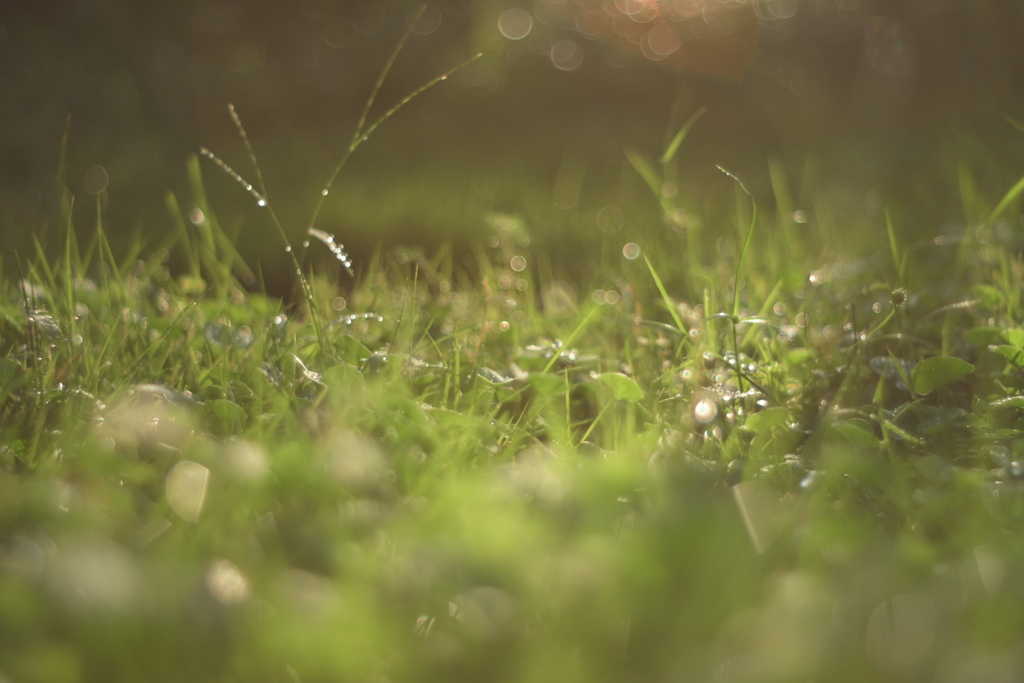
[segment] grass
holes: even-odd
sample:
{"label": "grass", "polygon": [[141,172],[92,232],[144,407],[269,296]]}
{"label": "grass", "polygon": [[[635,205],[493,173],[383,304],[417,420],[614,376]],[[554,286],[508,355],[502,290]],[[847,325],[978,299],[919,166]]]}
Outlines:
{"label": "grass", "polygon": [[633,216],[659,212],[624,258],[622,232],[593,239],[572,278],[530,236],[529,222],[516,214],[492,213],[467,266],[452,244],[431,255],[382,247],[349,276],[306,259],[319,244],[293,249],[298,306],[261,295],[257,269],[243,264],[205,196],[200,165],[191,164],[192,198],[167,197],[179,229],[160,246],[183,255],[187,269],[170,273],[152,248],[113,249],[99,201],[92,238],[79,244],[68,197],[62,248],[39,244],[36,257],[3,264],[0,327],[0,670],[11,681],[664,680],[729,681],[1016,680],[1021,674],[1024,477],[1024,338],[1020,312],[1021,261],[1003,216],[1017,214],[1022,183],[980,189],[966,163],[948,170],[964,204],[964,231],[911,243],[895,213],[853,210],[822,193],[791,198],[785,167],[772,163],[775,211],[758,211],[742,182],[673,195],[662,189],[702,112],[696,112],[670,141],[656,172],[640,150],[627,153],[638,177],[624,179],[616,200]]}

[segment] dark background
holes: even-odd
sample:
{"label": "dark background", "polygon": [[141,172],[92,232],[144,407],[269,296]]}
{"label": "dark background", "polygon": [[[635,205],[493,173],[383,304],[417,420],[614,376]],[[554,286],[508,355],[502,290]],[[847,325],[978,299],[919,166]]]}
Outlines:
{"label": "dark background", "polygon": [[[423,82],[481,50],[485,57],[409,105],[356,152],[334,188],[320,223],[361,256],[381,242],[415,244],[427,250],[446,240],[482,240],[484,211],[499,210],[526,214],[554,251],[570,253],[579,235],[563,234],[570,219],[542,202],[567,154],[588,159],[587,193],[575,211],[595,211],[623,177],[624,144],[656,155],[680,121],[699,105],[710,107],[681,156],[684,191],[730,187],[713,164],[734,168],[764,201],[771,203],[767,159],[780,159],[798,188],[810,159],[820,186],[837,188],[860,202],[869,190],[906,210],[908,229],[927,231],[956,215],[956,198],[949,192],[951,159],[992,177],[1000,192],[1024,170],[1024,138],[1005,118],[1024,119],[1024,2],[1000,0],[762,0],[744,8],[760,25],[752,62],[735,80],[668,69],[579,34],[568,11],[549,1],[445,0],[428,7],[441,22],[428,35],[412,35],[381,92],[377,113]],[[0,248],[5,276],[12,276],[12,254],[33,254],[32,233],[50,249],[58,234],[60,140],[70,120],[66,180],[75,201],[75,225],[81,236],[94,232],[97,200],[117,249],[135,238],[154,246],[172,225],[163,203],[168,189],[190,207],[184,160],[203,145],[254,180],[225,105],[235,103],[256,149],[272,200],[290,233],[300,240],[322,182],[344,149],[371,84],[418,3],[249,0],[166,1],[70,0],[63,2],[5,2],[0,7]],[[206,183],[222,223],[240,231],[241,253],[271,274],[285,264],[279,240],[249,196],[205,162]],[[525,41],[506,41],[496,29],[499,13],[516,5],[535,13],[534,29]],[[550,45],[563,38],[578,41],[585,55],[580,67],[568,73],[552,66]],[[85,176],[98,163],[110,176],[105,192],[92,196]]]}

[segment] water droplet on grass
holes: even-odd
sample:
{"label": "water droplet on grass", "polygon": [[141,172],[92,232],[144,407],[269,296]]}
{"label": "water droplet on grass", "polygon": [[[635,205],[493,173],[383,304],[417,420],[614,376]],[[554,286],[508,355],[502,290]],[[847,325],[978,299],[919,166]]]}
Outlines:
{"label": "water droplet on grass", "polygon": [[292,248],[290,245],[285,248],[286,253],[290,253],[292,252]]}
{"label": "water droplet on grass", "polygon": [[329,190],[325,188],[326,189],[322,189],[321,192],[322,196],[328,196],[329,192]]}
{"label": "water droplet on grass", "polygon": [[310,244],[311,243],[307,240],[303,241],[303,246],[304,248],[308,248]]}
{"label": "water droplet on grass", "polygon": [[331,252],[343,266],[351,273],[351,261],[342,244],[336,242],[334,235],[312,227],[307,230],[309,235],[321,241]]}
{"label": "water droplet on grass", "polygon": [[267,204],[266,200],[265,200],[261,198],[257,202],[257,206],[261,207],[265,207]]}

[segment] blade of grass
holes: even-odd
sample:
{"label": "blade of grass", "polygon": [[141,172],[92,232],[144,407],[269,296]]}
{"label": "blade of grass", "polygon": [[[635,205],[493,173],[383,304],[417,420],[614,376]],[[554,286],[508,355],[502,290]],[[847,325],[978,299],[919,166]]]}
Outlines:
{"label": "blade of grass", "polygon": [[545,366],[541,372],[548,373],[558,360],[560,356],[561,349],[570,347],[579,337],[583,332],[590,321],[600,309],[600,306],[594,306],[591,309],[579,324],[567,338],[563,342],[562,346],[556,350],[552,357]]}
{"label": "blade of grass", "polygon": [[646,183],[655,196],[661,199],[661,180],[657,173],[647,160],[636,150],[632,148],[625,148],[624,154],[631,165]]}
{"label": "blade of grass", "polygon": [[708,111],[706,107],[700,107],[684,124],[669,143],[660,159],[660,163],[664,164],[668,163],[673,159],[679,148],[693,127]]}
{"label": "blade of grass", "polygon": [[753,196],[738,177],[726,169],[721,166],[717,166],[718,169],[737,182],[745,194],[750,198],[752,207],[752,219],[738,259],[735,280],[734,298],[732,312],[733,319],[739,319],[740,299],[741,291],[740,278],[752,240],[757,220],[757,205]]}
{"label": "blade of grass", "polygon": [[897,270],[900,285],[902,286],[904,281],[904,270],[906,263],[906,259],[901,259],[894,227],[890,211],[887,207],[884,212],[888,238],[894,265]]}
{"label": "blade of grass", "polygon": [[991,213],[986,224],[992,226],[997,218],[1008,206],[1012,202],[1024,191],[1024,177],[1022,177],[1003,197]]}
{"label": "blade of grass", "polygon": [[[328,177],[316,201],[312,215],[309,221],[309,227],[315,227],[324,202],[342,169],[349,158],[363,142],[366,142],[375,130],[387,120],[421,94],[438,83],[448,79],[451,75],[480,58],[483,53],[478,53],[449,70],[435,77],[412,92],[388,110],[368,127],[364,128],[369,111],[383,82],[390,71],[394,62],[413,29],[409,28],[403,35],[381,73],[362,111],[351,141],[341,158]],[[410,27],[415,25],[415,19],[409,22]]]}
{"label": "blade of grass", "polygon": [[687,331],[676,309],[675,304],[667,292],[658,274],[646,255],[644,253],[643,258],[661,295],[664,302],[677,327],[679,332],[684,338],[687,337]]}

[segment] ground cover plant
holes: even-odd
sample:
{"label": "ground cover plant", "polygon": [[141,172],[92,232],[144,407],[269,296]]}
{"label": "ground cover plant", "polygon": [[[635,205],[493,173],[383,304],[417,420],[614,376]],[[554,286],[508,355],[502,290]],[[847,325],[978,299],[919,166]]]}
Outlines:
{"label": "ground cover plant", "polygon": [[[203,176],[223,169],[190,163],[191,197],[167,196],[178,230],[161,243],[112,248],[99,200],[91,238],[78,240],[67,194],[61,243],[3,264],[0,333],[0,673],[11,681],[186,680],[250,681],[605,680],[789,681],[794,680],[1018,680],[1024,609],[1022,383],[1021,262],[1012,223],[1024,183],[981,181],[967,158],[944,167],[963,209],[948,231],[911,242],[886,206],[852,207],[773,165],[771,198],[755,197],[727,168],[714,192],[674,187],[676,161],[700,126],[701,110],[683,113],[661,150],[627,149],[628,170],[615,200],[591,215],[593,269],[570,277],[558,271],[520,214],[496,211],[484,216],[468,265],[453,244],[429,254],[384,245],[349,278],[343,248],[318,228],[294,245],[270,216],[260,225],[294,255],[296,298],[286,302],[261,293],[257,269],[241,262],[205,193]],[[626,240],[617,229],[625,212],[655,217]],[[182,254],[186,270],[168,271],[160,250]],[[242,182],[260,203],[270,201],[263,187]],[[333,260],[314,263],[310,254],[326,247]],[[364,140],[364,115],[351,145]]]}

